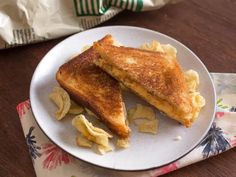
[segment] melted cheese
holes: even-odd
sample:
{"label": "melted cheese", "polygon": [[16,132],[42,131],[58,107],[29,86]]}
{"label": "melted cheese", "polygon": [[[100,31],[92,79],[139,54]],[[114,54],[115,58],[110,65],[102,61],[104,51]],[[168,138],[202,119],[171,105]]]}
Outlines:
{"label": "melted cheese", "polygon": [[102,66],[106,71],[115,77],[119,77],[124,84],[125,82],[125,86],[132,89],[134,91],[140,96],[145,99],[149,101],[150,105],[151,104],[160,110],[164,112],[169,116],[174,119],[184,124],[186,124],[184,117],[186,117],[190,120],[191,119],[191,115],[184,115],[180,112],[176,111],[178,110],[176,109],[166,101],[157,97],[156,97],[151,94],[145,89],[138,84],[126,78],[126,74],[121,72],[115,68],[108,65],[104,63],[98,63],[98,65]]}

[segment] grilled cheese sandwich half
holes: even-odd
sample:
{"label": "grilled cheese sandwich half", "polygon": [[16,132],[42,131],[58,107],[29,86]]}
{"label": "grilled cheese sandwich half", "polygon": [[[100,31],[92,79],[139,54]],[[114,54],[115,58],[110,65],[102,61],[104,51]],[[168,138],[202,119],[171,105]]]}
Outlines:
{"label": "grilled cheese sandwich half", "polygon": [[[100,56],[94,51],[93,47],[92,47],[75,57],[71,60],[60,67],[56,75],[56,78],[59,83],[69,94],[73,100],[82,105],[86,107],[96,114],[114,133],[123,138],[129,137],[130,130],[126,123],[126,112],[123,101],[122,97],[121,90],[119,83],[109,75],[94,64],[93,61],[97,60]],[[102,39],[97,43],[102,44],[107,44],[112,45],[113,41],[112,36],[108,35]]]}
{"label": "grilled cheese sandwich half", "polygon": [[96,52],[100,55],[99,59],[94,61],[94,63],[122,83],[128,88],[157,108],[165,113],[170,117],[180,122],[187,127],[191,126],[192,123],[196,117],[196,112],[201,111],[193,103],[191,93],[190,93],[185,80],[184,74],[177,61],[175,55],[168,55],[165,53],[155,52],[139,49],[124,47],[119,47],[108,45],[102,45],[96,42],[93,47]]}

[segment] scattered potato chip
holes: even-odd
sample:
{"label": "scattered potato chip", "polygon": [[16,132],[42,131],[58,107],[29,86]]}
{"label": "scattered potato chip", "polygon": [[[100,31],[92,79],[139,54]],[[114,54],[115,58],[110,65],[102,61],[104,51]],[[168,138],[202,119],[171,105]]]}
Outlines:
{"label": "scattered potato chip", "polygon": [[195,108],[194,113],[193,111],[193,116],[191,117],[195,118],[191,121],[194,121],[198,116],[200,112],[201,108],[205,106],[205,101],[204,97],[201,96],[199,92],[193,92],[192,94],[191,92],[192,103]]}
{"label": "scattered potato chip", "polygon": [[157,134],[158,127],[158,123],[157,119],[153,120],[150,120],[138,125],[138,131],[141,132],[148,133]]}
{"label": "scattered potato chip", "polygon": [[136,110],[136,107],[134,107],[128,110],[128,114],[127,119],[128,117],[128,122],[131,123],[133,122],[133,117]]}
{"label": "scattered potato chip", "polygon": [[160,52],[164,53],[164,51],[161,45],[158,41],[155,40],[150,43],[146,43],[144,44],[139,48],[152,51]]}
{"label": "scattered potato chip", "polygon": [[157,41],[155,40],[150,43],[146,43],[144,44],[139,48],[143,49],[153,51],[164,53],[165,53],[172,56],[172,57],[176,58],[177,51],[176,48],[169,44],[161,44]]}
{"label": "scattered potato chip", "polygon": [[112,138],[113,136],[102,129],[97,127],[93,127],[94,128],[92,129],[98,133],[105,134],[108,138]]}
{"label": "scattered potato chip", "polygon": [[111,147],[112,146],[107,146],[97,145],[97,149],[99,154],[104,155],[104,154],[113,150]]}
{"label": "scattered potato chip", "polygon": [[128,118],[130,123],[134,122],[138,127],[138,131],[140,132],[156,134],[157,132],[158,122],[155,116],[155,113],[151,107],[146,106],[139,104],[137,104],[137,106],[133,108],[129,109],[128,114]]}
{"label": "scattered potato chip", "polygon": [[193,70],[189,70],[187,71],[186,71],[184,75],[185,77],[185,79],[187,83],[187,85],[190,91],[192,92],[196,91],[197,87],[198,88],[200,80],[199,82],[199,76],[197,72]]}
{"label": "scattered potato chip", "polygon": [[128,138],[122,139],[124,138],[121,138],[117,140],[117,144],[116,142],[117,147],[122,148],[128,148],[129,146],[129,139]]}
{"label": "scattered potato chip", "polygon": [[200,112],[201,108],[205,106],[205,101],[204,97],[200,95],[200,93],[196,91],[199,85],[199,76],[197,72],[193,70],[189,70],[187,71],[186,71],[184,75],[185,75],[185,79],[190,92],[190,94],[193,106],[195,108],[193,112],[191,117],[192,117],[191,121],[193,122],[198,116]]}
{"label": "scattered potato chip", "polygon": [[58,110],[55,114],[55,118],[56,116],[57,120],[61,120],[68,112],[70,108],[71,102],[70,103],[70,98],[68,94],[63,88],[59,87],[54,87],[52,92],[49,96],[50,99],[57,105],[58,109]]}
{"label": "scattered potato chip", "polygon": [[71,114],[81,114],[84,110],[82,106],[80,106],[73,101],[71,99],[71,104],[70,108],[68,112]]}
{"label": "scattered potato chip", "polygon": [[81,52],[83,52],[87,50],[91,47],[90,45],[86,45],[82,47],[84,48],[81,49]]}
{"label": "scattered potato chip", "polygon": [[76,138],[76,142],[78,146],[85,147],[92,147],[92,142],[85,138],[83,135],[79,134]]}
{"label": "scattered potato chip", "polygon": [[72,121],[72,125],[77,128],[78,131],[82,133],[83,136],[89,140],[94,142],[98,144],[106,147],[109,146],[109,138],[113,138],[111,137],[113,136],[106,132],[102,129],[95,127],[83,116],[85,115],[77,115]]}
{"label": "scattered potato chip", "polygon": [[128,112],[128,118],[130,122],[133,122],[133,120],[141,118],[150,120],[154,120],[155,118],[155,113],[151,107],[145,106],[140,104],[136,104],[138,105],[134,108],[131,108]]}
{"label": "scattered potato chip", "polygon": [[92,111],[86,108],[85,109],[88,115],[92,116],[96,118],[98,118]]}
{"label": "scattered potato chip", "polygon": [[194,107],[200,107],[200,108],[204,106],[205,104],[205,99],[201,96],[199,92],[195,92],[191,94],[192,100],[192,104],[193,102]]}

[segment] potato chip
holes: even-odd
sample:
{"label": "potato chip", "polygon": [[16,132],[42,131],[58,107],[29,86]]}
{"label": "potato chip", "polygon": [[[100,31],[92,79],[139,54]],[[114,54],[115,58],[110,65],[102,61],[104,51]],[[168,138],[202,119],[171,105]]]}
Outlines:
{"label": "potato chip", "polygon": [[76,142],[78,146],[84,147],[88,147],[88,148],[92,147],[92,142],[85,138],[83,135],[79,134],[76,138]]}
{"label": "potato chip", "polygon": [[57,120],[61,120],[68,112],[70,108],[71,102],[70,103],[70,98],[68,94],[63,88],[59,87],[54,87],[52,92],[49,96],[50,99],[55,103],[58,108],[57,112],[55,114],[55,118],[56,116]]}
{"label": "potato chip", "polygon": [[144,44],[139,48],[146,50],[154,51],[156,52],[165,53],[173,57],[174,58],[176,58],[177,50],[176,48],[169,44],[161,44],[157,41],[155,40],[150,43],[146,43]]}
{"label": "potato chip", "polygon": [[154,51],[164,53],[164,51],[161,45],[158,41],[155,40],[150,43],[145,43],[139,48],[146,50]]}
{"label": "potato chip", "polygon": [[185,79],[187,83],[187,85],[190,91],[192,92],[196,91],[197,87],[198,88],[200,80],[199,82],[199,76],[197,72],[193,70],[189,70],[187,71],[186,71],[184,75],[185,77]]}
{"label": "potato chip", "polygon": [[136,110],[136,107],[132,108],[128,110],[128,114],[127,119],[128,117],[128,122],[131,123],[133,122],[133,117]]}
{"label": "potato chip", "polygon": [[111,147],[112,146],[107,146],[97,145],[97,150],[99,154],[104,155],[104,154],[113,150]]}
{"label": "potato chip", "polygon": [[71,99],[71,104],[70,108],[68,112],[71,114],[81,114],[84,110],[82,106],[80,106],[77,104],[72,100]]}
{"label": "potato chip", "polygon": [[151,107],[142,105],[141,104],[137,104],[137,106],[133,108],[129,109],[128,114],[128,118],[130,123],[134,122],[138,127],[138,130],[139,132],[148,133],[156,134],[157,132],[158,122],[156,118],[155,113]]}
{"label": "potato chip", "polygon": [[128,112],[128,118],[130,122],[132,122],[136,119],[143,119],[154,120],[155,118],[155,113],[151,107],[145,106],[140,104],[136,104],[138,105],[134,108],[131,108]]}
{"label": "potato chip", "polygon": [[85,109],[86,111],[88,115],[89,115],[98,119],[98,117],[90,110],[86,108]]}
{"label": "potato chip", "polygon": [[163,44],[165,45],[161,45],[163,50],[164,50],[165,53],[173,57],[174,58],[176,58],[177,53],[177,49],[171,45],[169,44]]}
{"label": "potato chip", "polygon": [[81,49],[81,52],[83,52],[87,50],[92,46],[90,45],[86,45],[82,47],[84,48]]}
{"label": "potato chip", "polygon": [[157,134],[158,127],[158,123],[157,119],[153,120],[150,120],[142,123],[138,125],[138,130],[139,132],[148,133]]}
{"label": "potato chip", "polygon": [[116,142],[117,147],[122,148],[128,148],[129,146],[129,139],[127,138],[121,138],[117,139],[117,144]]}
{"label": "potato chip", "polygon": [[78,131],[82,133],[83,136],[89,140],[94,142],[100,145],[105,146],[105,147],[109,145],[109,138],[112,138],[112,135],[111,135],[103,130],[104,129],[97,128],[99,127],[95,127],[83,116],[85,115],[77,115],[72,121],[72,125],[77,128]]}
{"label": "potato chip", "polygon": [[193,116],[191,117],[195,118],[191,121],[194,121],[198,116],[200,112],[201,108],[205,106],[205,100],[203,96],[201,96],[199,92],[194,92],[190,94],[192,99],[191,98],[192,102],[192,103],[195,108],[194,113],[193,111]]}
{"label": "potato chip", "polygon": [[192,103],[194,107],[200,107],[200,108],[204,106],[205,104],[205,99],[201,96],[199,92],[195,92],[191,94],[190,94],[192,99]]}

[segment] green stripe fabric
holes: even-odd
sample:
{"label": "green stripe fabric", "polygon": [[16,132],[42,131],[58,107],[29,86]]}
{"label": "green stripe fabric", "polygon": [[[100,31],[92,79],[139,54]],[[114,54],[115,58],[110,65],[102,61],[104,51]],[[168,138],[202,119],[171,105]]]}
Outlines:
{"label": "green stripe fabric", "polygon": [[137,0],[137,4],[136,9],[137,12],[141,11],[143,6],[143,1],[141,0]]}
{"label": "green stripe fabric", "polygon": [[100,7],[99,0],[95,0],[97,4],[97,11],[99,15],[100,12]]}
{"label": "green stripe fabric", "polygon": [[[123,4],[123,0],[120,0],[120,4],[119,7],[122,8]],[[128,0],[126,0],[126,1],[127,1]]]}
{"label": "green stripe fabric", "polygon": [[89,7],[88,0],[85,0],[86,6],[87,14],[91,14],[91,13],[89,9]]}
{"label": "green stripe fabric", "polygon": [[88,12],[86,6],[86,1],[88,0],[82,0],[82,4],[84,12],[84,15],[88,14]]}
{"label": "green stripe fabric", "polygon": [[131,6],[129,10],[132,10],[134,5],[134,0],[131,0]]}
{"label": "green stripe fabric", "polygon": [[113,6],[117,6],[117,0],[114,0],[114,2]]}
{"label": "green stripe fabric", "polygon": [[94,4],[94,0],[90,0],[92,7],[92,13],[95,14],[96,14]]}
{"label": "green stripe fabric", "polygon": [[80,5],[81,9],[81,15],[84,15],[83,2],[83,0],[79,0]]}
{"label": "green stripe fabric", "polygon": [[74,4],[76,15],[79,16],[78,7],[77,0],[74,0]]}
{"label": "green stripe fabric", "polygon": [[125,10],[126,9],[128,9],[129,1],[130,0],[126,0]]}
{"label": "green stripe fabric", "polygon": [[106,2],[106,0],[105,1],[101,1],[101,8],[103,13],[105,13],[107,9]]}
{"label": "green stripe fabric", "polygon": [[105,14],[105,13],[111,6],[118,7],[123,9],[127,9],[138,12],[142,10],[143,6],[143,0],[73,0],[75,9],[75,12],[77,16],[94,15],[98,15]]}

